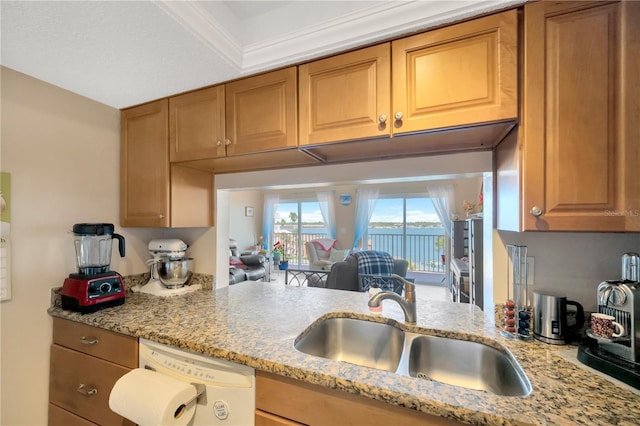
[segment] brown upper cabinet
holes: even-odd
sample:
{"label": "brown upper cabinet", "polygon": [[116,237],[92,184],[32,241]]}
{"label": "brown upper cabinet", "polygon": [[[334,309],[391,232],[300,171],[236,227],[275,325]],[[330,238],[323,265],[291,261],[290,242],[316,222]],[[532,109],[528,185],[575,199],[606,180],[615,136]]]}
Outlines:
{"label": "brown upper cabinet", "polygon": [[516,9],[392,41],[393,107],[394,133],[403,133],[504,120],[517,118],[518,109],[517,84],[517,30],[518,26]]}
{"label": "brown upper cabinet", "polygon": [[378,45],[304,64],[299,66],[300,131],[300,145],[311,145],[319,143],[385,136],[390,136],[388,118],[391,102],[390,42]]}
{"label": "brown upper cabinet", "polygon": [[225,124],[225,89],[224,84],[176,96],[169,98],[169,121],[170,161],[175,162],[203,158],[225,157],[225,144],[230,142],[226,139]]}
{"label": "brown upper cabinet", "polygon": [[300,146],[306,145],[403,134],[429,130],[516,119],[518,111],[517,84],[517,10],[511,10],[496,14],[343,54],[301,65],[299,69],[300,103]]}
{"label": "brown upper cabinet", "polygon": [[544,1],[527,4],[524,9],[524,62],[522,118],[520,129],[496,149],[498,205],[498,228],[513,230],[590,231],[640,231],[640,181],[637,177],[637,168],[640,163],[640,128],[637,115],[640,108],[640,66],[638,61],[640,41],[640,2],[605,3]]}
{"label": "brown upper cabinet", "polygon": [[198,170],[176,164],[170,165],[169,160],[168,116],[169,104],[167,99],[157,101],[121,111],[121,174],[120,225],[124,227],[208,227],[213,226],[213,176],[210,172]]}
{"label": "brown upper cabinet", "polygon": [[216,158],[288,148],[297,146],[297,75],[295,66],[172,97],[169,100],[170,162],[178,162]]}

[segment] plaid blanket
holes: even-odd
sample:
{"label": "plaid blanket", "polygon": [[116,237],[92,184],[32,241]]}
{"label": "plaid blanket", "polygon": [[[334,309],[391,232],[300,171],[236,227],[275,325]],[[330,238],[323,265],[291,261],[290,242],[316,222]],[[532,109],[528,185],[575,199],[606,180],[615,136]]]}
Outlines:
{"label": "plaid blanket", "polygon": [[394,262],[392,257],[389,253],[378,251],[361,251],[353,253],[356,256],[359,274],[389,275],[393,273],[394,267]]}

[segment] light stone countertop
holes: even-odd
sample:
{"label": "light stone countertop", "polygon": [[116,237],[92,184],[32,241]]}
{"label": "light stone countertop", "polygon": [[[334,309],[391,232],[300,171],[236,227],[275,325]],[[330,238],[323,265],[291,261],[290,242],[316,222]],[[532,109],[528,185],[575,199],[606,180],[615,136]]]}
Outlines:
{"label": "light stone countertop", "polygon": [[[373,316],[368,311],[366,293],[314,288],[287,286],[269,283],[244,282],[230,287],[166,298],[128,292],[125,305],[84,315],[62,310],[55,301],[49,311],[51,315],[243,364],[257,369],[348,392],[427,413],[474,424],[508,425],[519,424],[561,425],[566,424],[601,425],[640,425],[640,399],[637,394],[569,362],[557,354],[557,350],[567,350],[567,346],[552,346],[537,341],[523,342],[502,337],[495,325],[493,310],[485,314],[473,305],[430,301],[418,292],[418,318],[416,327],[405,324],[402,312],[396,302],[384,301],[382,318]],[[391,322],[408,331],[473,340],[506,347],[522,366],[533,387],[532,393],[525,397],[505,397],[435,382],[406,377],[392,373],[312,356],[297,351],[293,346],[294,339],[317,319],[324,316],[345,316]]]}

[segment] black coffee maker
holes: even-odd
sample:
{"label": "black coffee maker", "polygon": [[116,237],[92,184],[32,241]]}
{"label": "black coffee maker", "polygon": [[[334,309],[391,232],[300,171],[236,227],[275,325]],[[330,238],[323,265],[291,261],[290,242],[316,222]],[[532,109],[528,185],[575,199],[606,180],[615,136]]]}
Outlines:
{"label": "black coffee maker", "polygon": [[65,280],[61,292],[62,308],[70,310],[79,311],[83,313],[93,312],[99,309],[124,303],[125,296],[124,285],[120,274],[110,270],[113,237],[119,241],[119,253],[122,258],[125,254],[125,242],[124,237],[114,232],[114,225],[107,223],[82,223],[73,225],[74,240],[78,273],[72,273]]}

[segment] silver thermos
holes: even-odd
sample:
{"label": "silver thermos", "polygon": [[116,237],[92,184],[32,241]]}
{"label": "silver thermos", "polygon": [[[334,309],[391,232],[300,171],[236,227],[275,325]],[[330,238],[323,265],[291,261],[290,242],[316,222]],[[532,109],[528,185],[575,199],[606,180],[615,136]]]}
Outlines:
{"label": "silver thermos", "polygon": [[627,252],[622,257],[622,281],[626,280],[636,282],[640,282],[640,254],[633,252]]}

